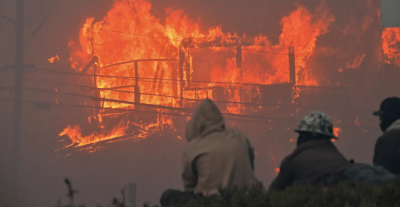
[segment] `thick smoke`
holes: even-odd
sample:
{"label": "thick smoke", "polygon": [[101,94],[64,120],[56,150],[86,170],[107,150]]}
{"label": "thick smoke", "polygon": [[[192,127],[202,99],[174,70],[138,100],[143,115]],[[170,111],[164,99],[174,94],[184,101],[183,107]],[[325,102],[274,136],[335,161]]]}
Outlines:
{"label": "thick smoke", "polygon": [[[265,112],[263,116],[287,119],[291,122],[233,122],[228,119],[229,127],[237,127],[249,137],[257,152],[255,167],[257,176],[267,187],[276,174],[275,169],[279,167],[281,160],[294,149],[296,135],[292,130],[298,125],[297,121],[312,110],[316,109],[326,112],[332,116],[336,124],[341,126],[342,131],[336,144],[347,158],[353,158],[357,162],[371,163],[376,137],[380,134],[378,122],[371,114],[385,96],[396,95],[394,82],[388,83],[390,75],[382,71],[390,70],[382,67],[381,46],[381,33],[379,1],[367,0],[358,1],[338,0],[289,0],[273,1],[251,0],[247,1],[209,0],[199,1],[189,0],[153,0],[151,13],[165,23],[166,16],[165,8],[183,10],[191,19],[199,20],[203,32],[212,27],[220,25],[223,31],[250,36],[266,35],[272,44],[278,44],[282,28],[281,19],[297,8],[296,3],[315,13],[323,4],[335,19],[327,29],[327,33],[317,38],[315,51],[307,61],[307,67],[311,68],[319,83],[323,89],[305,88],[301,92],[297,108],[281,107]],[[92,113],[90,109],[70,107],[54,107],[50,110],[40,110],[30,103],[25,103],[23,114],[23,137],[21,150],[20,187],[21,204],[25,206],[48,206],[57,204],[57,198],[63,198],[63,202],[67,201],[65,195],[67,189],[63,182],[64,177],[68,177],[80,192],[76,197],[76,203],[86,203],[91,206],[98,204],[109,204],[113,196],[118,196],[122,187],[130,182],[136,182],[138,186],[137,201],[139,205],[146,201],[157,202],[162,191],[167,188],[182,188],[180,177],[180,153],[186,141],[175,136],[175,132],[167,131],[163,134],[156,134],[135,142],[129,141],[111,143],[93,153],[75,150],[55,152],[62,145],[57,135],[66,125],[87,123],[88,114]],[[94,17],[96,21],[102,20],[114,2],[110,0],[64,1],[39,32],[25,52],[25,63],[34,63],[39,67],[55,69],[61,71],[72,72],[69,61],[70,53],[68,46],[69,41],[78,37],[80,29],[88,17]],[[12,172],[8,171],[11,161],[11,102],[0,101],[0,203],[9,201],[8,180]],[[86,94],[80,88],[55,84],[59,82],[68,82],[72,84],[82,84],[89,83],[91,79],[76,80],[76,77],[59,76],[27,72],[24,78],[50,81],[54,83],[24,81],[25,86],[50,91],[59,91]],[[26,36],[32,33],[55,4],[53,0],[26,0]],[[0,66],[13,64],[15,35],[13,23],[5,20],[0,20]],[[90,100],[62,95],[26,91],[23,96],[25,100],[54,102],[55,97],[61,103],[68,105],[79,104]],[[0,1],[0,15],[15,18],[15,4],[11,1]],[[273,88],[268,92],[270,99],[282,98],[286,92],[290,102],[293,91],[281,92]],[[2,73],[2,87],[12,87],[12,72]],[[0,90],[1,100],[12,99],[11,91]],[[61,61],[50,64],[47,59],[59,55]],[[185,124],[184,119],[178,125],[182,137]],[[360,64],[353,63],[363,57]]]}

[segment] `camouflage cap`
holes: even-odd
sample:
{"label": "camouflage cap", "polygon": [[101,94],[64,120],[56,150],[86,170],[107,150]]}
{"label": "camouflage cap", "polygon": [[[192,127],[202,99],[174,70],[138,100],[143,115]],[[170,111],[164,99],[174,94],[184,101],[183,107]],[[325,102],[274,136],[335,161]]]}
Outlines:
{"label": "camouflage cap", "polygon": [[295,131],[296,132],[313,132],[311,133],[326,135],[336,139],[338,138],[333,134],[333,126],[331,118],[326,114],[318,111],[314,111],[304,117],[299,126]]}

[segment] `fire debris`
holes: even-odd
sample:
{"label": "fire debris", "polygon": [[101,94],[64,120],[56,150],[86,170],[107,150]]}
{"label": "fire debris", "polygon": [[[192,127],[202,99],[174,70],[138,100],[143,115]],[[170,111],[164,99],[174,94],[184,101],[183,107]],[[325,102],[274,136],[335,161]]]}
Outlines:
{"label": "fire debris", "polygon": [[58,55],[54,56],[48,59],[49,63],[53,63],[57,60],[58,61],[60,61],[60,59]]}
{"label": "fire debris", "polygon": [[357,56],[353,62],[354,63],[346,63],[346,66],[349,70],[350,68],[355,69],[359,68],[362,62],[364,57],[365,57],[365,54],[361,55],[357,55]]}

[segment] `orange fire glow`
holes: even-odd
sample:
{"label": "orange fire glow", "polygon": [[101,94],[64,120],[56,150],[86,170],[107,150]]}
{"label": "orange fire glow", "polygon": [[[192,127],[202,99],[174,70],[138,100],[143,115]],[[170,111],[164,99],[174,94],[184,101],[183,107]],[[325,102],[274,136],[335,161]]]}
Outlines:
{"label": "orange fire glow", "polygon": [[361,128],[364,132],[366,132],[368,131],[364,129],[360,124],[358,120],[358,117],[356,117],[355,122],[355,124]]}
{"label": "orange fire glow", "polygon": [[338,137],[340,132],[342,132],[342,129],[339,127],[334,127],[333,130],[334,135],[337,137]]}
{"label": "orange fire glow", "polygon": [[58,101],[59,97],[58,90],[59,89],[55,88],[55,92],[57,93],[57,97],[55,99],[56,104],[59,104],[59,99]]}
{"label": "orange fire glow", "polygon": [[[123,93],[119,91],[102,89],[118,88],[139,85],[140,94],[140,103],[162,106],[175,107],[180,107],[180,94],[185,98],[184,105],[193,100],[208,98],[215,100],[219,98],[211,89],[201,90],[187,90],[180,92],[181,87],[189,88],[188,79],[196,80],[193,75],[192,59],[189,48],[182,48],[181,43],[185,38],[194,37],[194,44],[205,42],[220,41],[232,44],[233,40],[251,40],[254,44],[243,46],[243,68],[237,68],[235,57],[227,57],[224,64],[212,66],[207,82],[194,84],[198,87],[206,88],[217,87],[225,88],[225,94],[229,102],[224,113],[242,114],[244,110],[259,111],[261,107],[255,107],[251,108],[237,103],[246,102],[253,102],[260,93],[258,88],[239,84],[233,85],[225,83],[247,83],[267,85],[285,83],[289,83],[288,56],[288,47],[295,47],[296,85],[318,85],[318,80],[307,66],[308,57],[312,55],[319,36],[327,33],[329,25],[335,21],[334,16],[330,14],[326,8],[322,6],[313,13],[309,11],[303,6],[297,5],[297,9],[282,18],[282,32],[276,45],[270,43],[267,36],[261,35],[255,38],[239,37],[235,34],[223,33],[220,27],[209,28],[207,33],[200,32],[200,24],[191,20],[181,11],[166,9],[168,16],[164,24],[150,13],[152,4],[146,0],[117,0],[102,21],[94,22],[94,18],[88,18],[80,32],[78,41],[71,40],[68,44],[71,51],[70,57],[71,67],[80,72],[94,57],[98,57],[97,75],[112,76],[135,77],[135,68],[134,63],[121,64],[108,67],[104,67],[113,64],[135,60],[154,59],[171,59],[171,61],[138,61],[138,83],[134,78],[126,79],[117,79],[102,77],[96,77],[96,83],[99,97],[111,100],[121,100],[131,102],[137,101],[134,93]],[[71,146],[83,146],[102,141],[109,140],[126,135],[126,131],[129,127],[128,123],[121,121],[110,131],[102,130],[86,136],[82,135],[80,126],[68,126],[59,135],[67,135],[72,142]],[[101,108],[112,109],[139,109],[136,105],[111,101],[101,101]],[[163,125],[173,126],[173,122],[170,116],[164,116],[155,123],[147,125],[136,123],[134,124],[146,129]],[[178,60],[184,58],[189,65],[184,66],[182,81],[180,77]],[[97,117],[101,127],[103,118],[110,115],[101,114],[104,109],[99,109],[93,117]],[[229,48],[214,47],[211,51],[233,50]],[[293,96],[293,102],[299,95],[299,89],[294,89]],[[256,92],[249,95],[243,91],[251,89]],[[183,50],[183,57],[180,57],[180,50]],[[137,136],[145,137],[147,132]],[[93,122],[93,118],[88,118],[89,123]],[[88,73],[93,74],[92,68]]]}
{"label": "orange fire glow", "polygon": [[348,69],[353,68],[351,69],[356,69],[361,65],[362,61],[365,56],[365,54],[361,55],[357,55],[357,56],[353,62],[354,63],[347,63],[346,66]]}
{"label": "orange fire glow", "polygon": [[48,59],[49,63],[53,63],[57,60],[58,61],[60,61],[60,59],[58,55],[55,56]]}
{"label": "orange fire glow", "polygon": [[355,123],[357,126],[361,126],[359,122],[358,121],[358,117],[356,117],[355,122]]}
{"label": "orange fire glow", "polygon": [[275,172],[278,174],[280,172],[280,168],[275,168]]}
{"label": "orange fire glow", "polygon": [[385,28],[385,29],[382,33],[382,51],[385,56],[391,61],[387,63],[393,62],[395,65],[400,66],[400,49],[399,45],[400,41],[400,28]]}

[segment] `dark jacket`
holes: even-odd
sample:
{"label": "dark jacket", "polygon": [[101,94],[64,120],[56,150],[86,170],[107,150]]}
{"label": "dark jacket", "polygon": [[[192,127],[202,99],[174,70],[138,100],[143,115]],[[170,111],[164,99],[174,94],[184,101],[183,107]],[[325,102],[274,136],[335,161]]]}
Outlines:
{"label": "dark jacket", "polygon": [[312,184],[323,177],[332,174],[340,173],[352,166],[349,162],[337,149],[330,140],[316,140],[310,141],[301,144],[295,149],[293,153],[286,157],[281,164],[279,173],[276,179],[272,183],[269,190],[283,190],[288,186],[293,184],[302,185],[307,185]]}
{"label": "dark jacket", "polygon": [[378,165],[384,167],[394,174],[400,174],[400,120],[397,120],[389,127],[381,137],[379,137],[376,143],[375,148],[373,161],[374,165]]}

